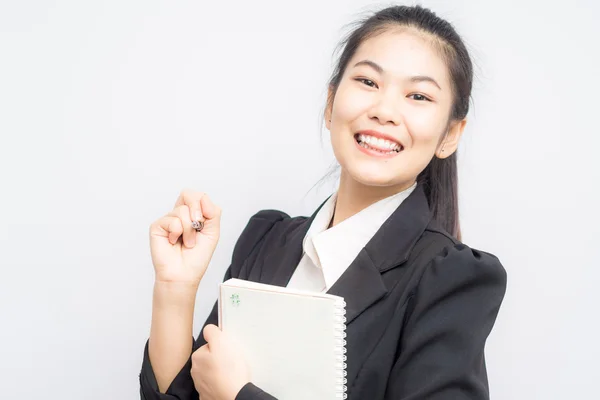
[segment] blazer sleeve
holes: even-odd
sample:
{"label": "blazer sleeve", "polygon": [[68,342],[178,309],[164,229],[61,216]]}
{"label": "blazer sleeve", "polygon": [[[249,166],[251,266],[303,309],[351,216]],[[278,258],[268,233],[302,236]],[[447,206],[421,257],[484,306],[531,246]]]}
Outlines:
{"label": "blazer sleeve", "polygon": [[[224,279],[235,278],[245,279],[247,272],[242,271],[247,259],[255,257],[265,238],[276,222],[289,216],[285,213],[275,210],[262,210],[251,217],[235,244],[230,265],[225,272]],[[190,373],[191,369],[191,354],[164,394],[159,391],[155,376],[151,365],[148,353],[148,339],[145,345],[141,370],[139,375],[140,389],[140,400],[197,400],[199,395],[196,390]],[[203,327],[209,324],[218,324],[218,310],[216,301]],[[195,342],[193,337],[192,353],[206,343],[201,331]],[[244,387],[243,391],[248,392],[255,387]],[[254,399],[258,397],[250,397]]]}
{"label": "blazer sleeve", "polygon": [[385,400],[446,400],[489,399],[488,385],[484,354],[484,346],[494,324],[506,289],[506,271],[496,257],[484,252],[472,249],[461,243],[448,248],[434,258],[425,269],[408,303],[408,311],[400,341],[399,355],[392,369],[386,390]]}

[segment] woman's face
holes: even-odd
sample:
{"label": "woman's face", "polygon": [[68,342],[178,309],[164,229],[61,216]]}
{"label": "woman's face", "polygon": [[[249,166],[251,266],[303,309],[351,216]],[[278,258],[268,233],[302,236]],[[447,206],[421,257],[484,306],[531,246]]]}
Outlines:
{"label": "woman's face", "polygon": [[434,155],[442,158],[450,155],[455,151],[466,120],[448,125],[452,102],[451,82],[447,67],[436,51],[426,39],[413,31],[407,30],[401,32],[389,31],[364,41],[348,64],[333,100],[326,112],[326,125],[330,132],[334,154],[341,166],[342,172],[361,184],[369,186],[397,186],[403,189],[414,183],[418,174],[428,165]]}

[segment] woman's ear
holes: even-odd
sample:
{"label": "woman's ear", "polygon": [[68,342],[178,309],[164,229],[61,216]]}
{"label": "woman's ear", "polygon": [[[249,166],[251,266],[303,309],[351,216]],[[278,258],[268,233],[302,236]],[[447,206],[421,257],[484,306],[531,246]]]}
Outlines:
{"label": "woman's ear", "polygon": [[324,115],[326,128],[329,130],[331,129],[331,120],[333,103],[333,99],[334,95],[333,88],[330,86],[328,90],[327,103]]}
{"label": "woman's ear", "polygon": [[464,131],[467,122],[466,118],[459,121],[454,122],[451,124],[447,133],[443,138],[437,149],[435,154],[438,158],[443,159],[448,157],[456,151],[458,147],[459,141]]}

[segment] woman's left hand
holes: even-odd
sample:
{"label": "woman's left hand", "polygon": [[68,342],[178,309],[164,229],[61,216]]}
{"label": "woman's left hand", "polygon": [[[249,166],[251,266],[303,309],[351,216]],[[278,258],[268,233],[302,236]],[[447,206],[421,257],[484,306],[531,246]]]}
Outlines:
{"label": "woman's left hand", "polygon": [[239,392],[251,379],[249,368],[237,344],[215,325],[209,324],[203,330],[203,334],[207,343],[201,347],[192,354],[192,362],[191,375],[197,390],[202,400],[234,400]]}

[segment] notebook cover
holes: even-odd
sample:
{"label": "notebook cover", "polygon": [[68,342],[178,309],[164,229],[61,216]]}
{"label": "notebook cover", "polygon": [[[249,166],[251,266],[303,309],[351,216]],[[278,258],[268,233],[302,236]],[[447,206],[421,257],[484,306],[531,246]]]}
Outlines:
{"label": "notebook cover", "polygon": [[325,399],[343,398],[340,382],[343,377],[340,355],[345,353],[343,335],[344,326],[343,321],[343,298],[328,294],[307,292],[252,282],[230,279],[220,285],[219,302],[219,326],[239,343],[250,366],[254,384],[277,398],[286,400]]}

